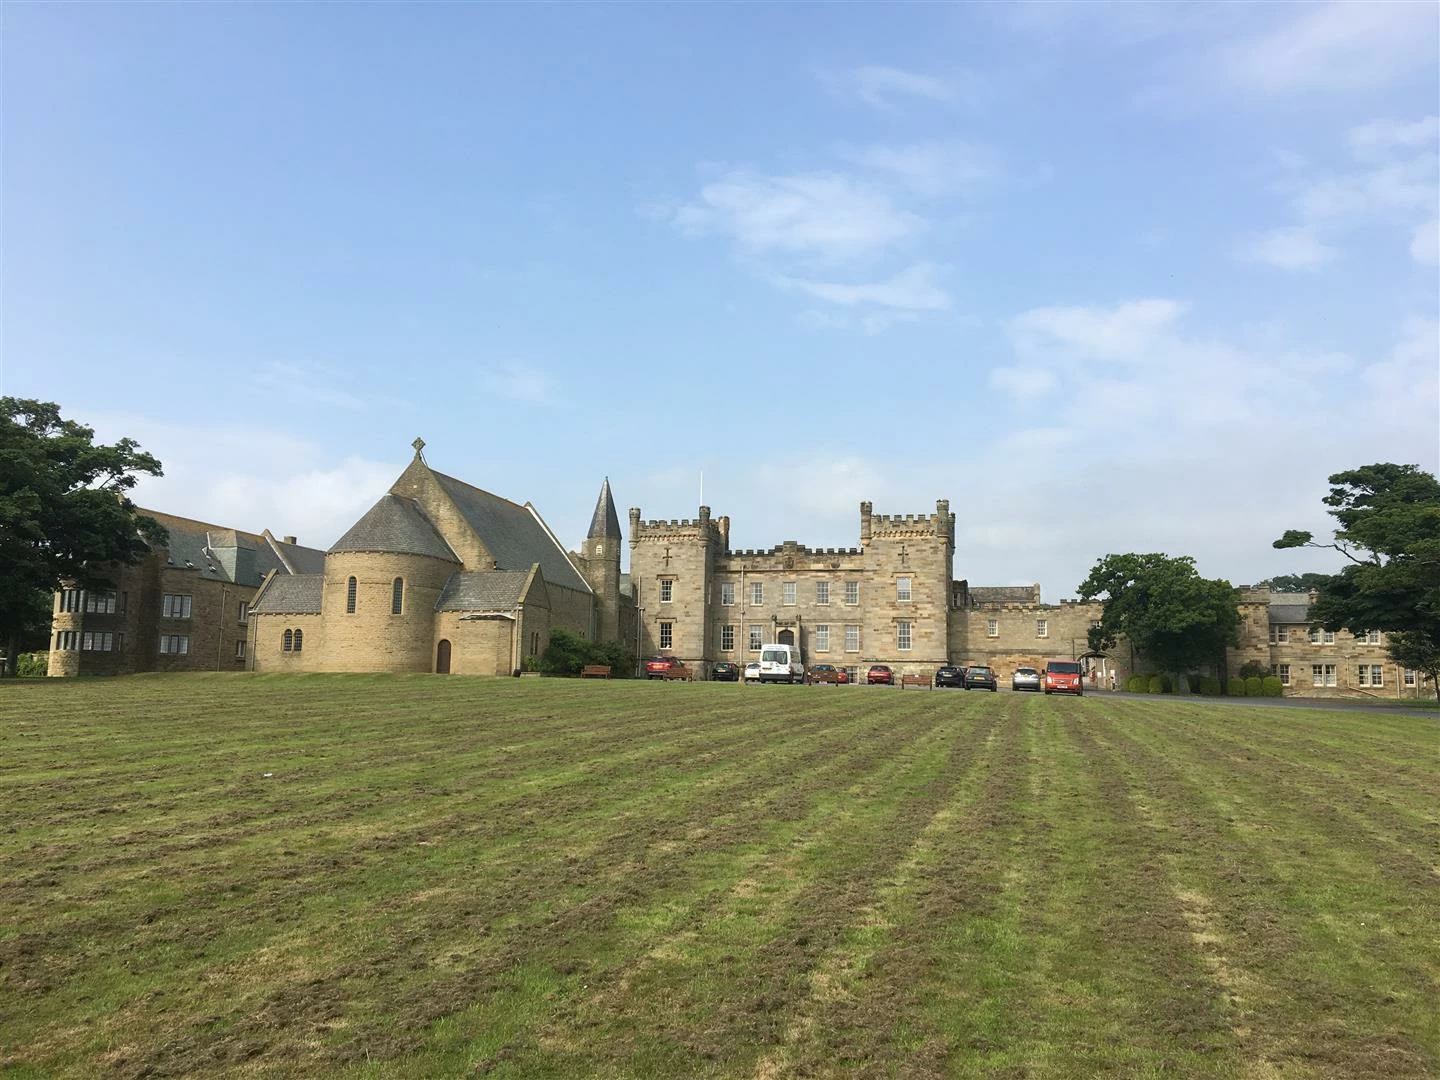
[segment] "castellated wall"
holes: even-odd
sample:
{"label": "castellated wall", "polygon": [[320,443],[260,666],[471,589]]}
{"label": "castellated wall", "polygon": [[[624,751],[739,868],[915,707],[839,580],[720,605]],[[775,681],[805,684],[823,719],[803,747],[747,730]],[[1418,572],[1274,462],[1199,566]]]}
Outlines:
{"label": "castellated wall", "polygon": [[[429,556],[376,553],[336,552],[326,556],[322,606],[325,627],[324,638],[316,652],[325,671],[432,671],[435,604],[447,580],[458,568],[454,563]],[[392,614],[392,590],[395,577],[404,578],[404,596],[401,614]],[[357,580],[356,611],[347,614],[347,581],[353,575]],[[306,652],[311,648],[307,633]]]}

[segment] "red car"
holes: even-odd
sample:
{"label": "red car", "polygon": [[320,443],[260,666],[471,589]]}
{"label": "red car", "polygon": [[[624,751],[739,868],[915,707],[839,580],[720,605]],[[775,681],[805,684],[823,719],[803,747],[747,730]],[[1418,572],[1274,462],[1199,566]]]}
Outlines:
{"label": "red car", "polygon": [[821,684],[826,683],[838,685],[848,684],[849,679],[846,671],[829,664],[818,664],[812,666],[806,673],[805,680],[806,684]]}
{"label": "red car", "polygon": [[660,656],[647,659],[645,663],[645,678],[650,679],[664,679],[672,668],[682,666],[681,661],[674,657]]}
{"label": "red car", "polygon": [[868,685],[894,685],[894,678],[892,670],[886,665],[877,664],[870,667],[867,673],[866,680]]}
{"label": "red car", "polygon": [[1053,693],[1073,693],[1078,696],[1083,696],[1083,667],[1078,661],[1049,661],[1046,665],[1043,681],[1043,690],[1046,695]]}

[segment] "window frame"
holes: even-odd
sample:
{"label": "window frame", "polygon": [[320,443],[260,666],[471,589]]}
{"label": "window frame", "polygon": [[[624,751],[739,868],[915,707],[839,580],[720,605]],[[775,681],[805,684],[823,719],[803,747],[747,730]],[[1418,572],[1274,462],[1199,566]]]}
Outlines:
{"label": "window frame", "polygon": [[404,607],[404,579],[401,575],[392,580],[392,592],[391,615],[402,615]]}
{"label": "window frame", "polygon": [[1048,618],[1036,618],[1036,639],[1048,639],[1049,623]]}
{"label": "window frame", "polygon": [[913,645],[913,624],[911,620],[897,620],[895,624],[896,630],[895,638],[897,651],[912,651]]}
{"label": "window frame", "polygon": [[816,624],[813,630],[814,651],[819,652],[830,652],[830,628],[829,624]]}
{"label": "window frame", "polygon": [[673,649],[674,631],[674,621],[660,621],[658,625],[658,640],[660,649]]}
{"label": "window frame", "polygon": [[721,641],[720,647],[723,652],[731,652],[735,651],[735,624],[722,624],[720,637]]}
{"label": "window frame", "polygon": [[860,602],[860,581],[858,580],[846,580],[844,583],[844,598],[843,602],[845,606],[858,606]]}
{"label": "window frame", "polygon": [[720,602],[721,606],[735,606],[735,597],[736,587],[733,581],[720,582]]}
{"label": "window frame", "polygon": [[895,577],[896,603],[910,603],[913,599],[913,579],[910,575]]}
{"label": "window frame", "polygon": [[764,607],[764,585],[763,581],[752,581],[750,584],[751,589],[750,606],[760,607]]}
{"label": "window frame", "polygon": [[859,652],[861,648],[862,629],[860,624],[845,624],[844,635],[844,652]]}
{"label": "window frame", "polygon": [[999,622],[998,618],[988,618],[986,625],[986,633],[987,637],[999,637]]}
{"label": "window frame", "polygon": [[795,606],[797,597],[796,582],[792,580],[782,582],[782,606]]}
{"label": "window frame", "polygon": [[817,606],[829,606],[830,602],[830,582],[827,580],[817,580],[815,583],[815,602]]}
{"label": "window frame", "polygon": [[659,599],[659,603],[673,603],[674,582],[674,578],[662,577],[658,581]]}
{"label": "window frame", "polygon": [[763,646],[764,628],[763,624],[747,624],[747,652],[759,652]]}
{"label": "window frame", "polygon": [[356,576],[352,575],[347,577],[346,590],[346,614],[356,614],[358,598],[358,580]]}

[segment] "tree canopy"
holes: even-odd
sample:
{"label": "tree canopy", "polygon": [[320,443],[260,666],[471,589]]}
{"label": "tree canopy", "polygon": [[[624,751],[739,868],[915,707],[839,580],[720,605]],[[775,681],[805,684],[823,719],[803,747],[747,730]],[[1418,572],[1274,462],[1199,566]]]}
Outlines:
{"label": "tree canopy", "polygon": [[1273,592],[1300,593],[1316,589],[1331,576],[1323,573],[1306,572],[1308,573],[1279,575],[1256,582],[1254,587],[1258,589],[1268,589]]}
{"label": "tree canopy", "polygon": [[1331,475],[1331,493],[1323,500],[1338,523],[1332,543],[1318,543],[1308,531],[1289,530],[1273,545],[1277,548],[1309,547],[1334,549],[1351,563],[1317,585],[1317,598],[1309,613],[1316,624],[1331,631],[1343,629],[1420,632],[1440,643],[1440,482],[1417,466],[1383,463]]}
{"label": "tree canopy", "polygon": [[93,429],[62,417],[58,404],[3,396],[0,400],[0,632],[11,647],[6,651],[11,665],[19,638],[35,620],[39,603],[48,612],[49,595],[66,579],[85,585],[99,584],[95,571],[106,562],[135,563],[151,545],[165,542],[166,532],[154,519],[140,515],[125,493],[134,487],[140,474],[163,475],[160,462],[127,437],[111,445],[95,444]]}
{"label": "tree canopy", "polygon": [[1098,561],[1078,590],[1081,600],[1104,600],[1101,624],[1090,631],[1090,648],[1100,651],[1112,649],[1120,635],[1128,637],[1137,650],[1166,672],[1182,672],[1222,662],[1224,648],[1237,642],[1238,613],[1236,589],[1227,581],[1200,577],[1190,556],[1172,557],[1156,553],[1109,555]]}

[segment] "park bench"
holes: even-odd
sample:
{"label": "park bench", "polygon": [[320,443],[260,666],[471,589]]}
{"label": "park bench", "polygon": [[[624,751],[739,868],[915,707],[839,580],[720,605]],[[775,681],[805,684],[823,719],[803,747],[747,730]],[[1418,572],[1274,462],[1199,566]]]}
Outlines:
{"label": "park bench", "polygon": [[929,688],[931,687],[931,681],[929,677],[923,675],[913,674],[906,674],[901,676],[901,686],[902,690],[911,686]]}
{"label": "park bench", "polygon": [[609,665],[587,665],[582,668],[581,675],[582,678],[602,678],[607,679],[611,678],[612,670]]}

